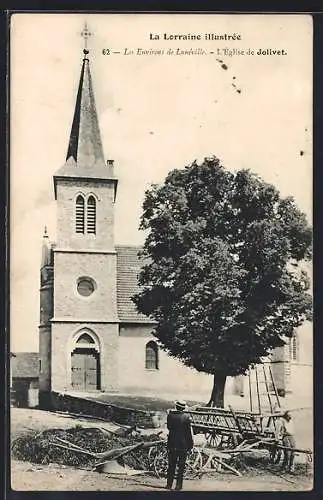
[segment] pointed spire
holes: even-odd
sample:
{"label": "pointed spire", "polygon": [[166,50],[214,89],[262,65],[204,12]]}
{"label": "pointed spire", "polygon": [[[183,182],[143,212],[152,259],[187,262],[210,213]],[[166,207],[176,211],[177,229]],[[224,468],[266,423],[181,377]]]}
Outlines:
{"label": "pointed spire", "polygon": [[93,35],[85,24],[84,28],[81,34],[84,39],[83,59],[71,130],[65,164],[58,170],[54,176],[54,182],[55,200],[57,195],[57,181],[62,178],[95,179],[113,183],[116,196],[117,180],[114,175],[113,161],[111,160],[105,163],[104,155],[95,100],[90,69],[89,54],[87,47],[88,38]]}
{"label": "pointed spire", "polygon": [[103,149],[96,108],[93,89],[88,56],[88,50],[84,49],[84,55],[81,72],[74,114],[69,143],[66,159],[67,161],[72,157],[77,164],[88,169],[104,166],[104,158]]}

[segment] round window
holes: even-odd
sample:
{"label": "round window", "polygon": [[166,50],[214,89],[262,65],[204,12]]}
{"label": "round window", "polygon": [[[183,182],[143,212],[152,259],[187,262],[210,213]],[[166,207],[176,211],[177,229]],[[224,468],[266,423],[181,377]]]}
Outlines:
{"label": "round window", "polygon": [[79,279],[77,283],[77,290],[79,294],[86,297],[91,295],[94,292],[95,288],[95,283],[93,279],[87,277],[83,277]]}

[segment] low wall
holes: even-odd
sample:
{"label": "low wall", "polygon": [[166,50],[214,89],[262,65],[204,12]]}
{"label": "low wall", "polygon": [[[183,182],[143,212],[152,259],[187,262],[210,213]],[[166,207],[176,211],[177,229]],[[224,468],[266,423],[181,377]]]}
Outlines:
{"label": "low wall", "polygon": [[121,424],[146,428],[158,427],[160,424],[160,412],[150,412],[134,409],[121,407],[110,404],[61,393],[51,392],[51,409],[54,410],[86,415],[102,418],[108,421],[113,421]]}

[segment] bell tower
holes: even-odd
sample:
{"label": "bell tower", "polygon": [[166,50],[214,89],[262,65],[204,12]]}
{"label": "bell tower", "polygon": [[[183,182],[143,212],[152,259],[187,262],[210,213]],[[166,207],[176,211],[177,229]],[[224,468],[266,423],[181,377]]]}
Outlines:
{"label": "bell tower", "polygon": [[80,77],[65,163],[54,175],[54,191],[57,204],[57,239],[53,254],[54,258],[53,317],[51,321],[51,387],[53,391],[74,391],[113,390],[117,389],[117,361],[119,326],[116,295],[116,253],[114,245],[114,206],[118,182],[114,174],[114,165],[112,160],[105,161],[95,101],[90,68],[89,51],[86,43],[89,36],[87,25],[82,32],[85,40]]}

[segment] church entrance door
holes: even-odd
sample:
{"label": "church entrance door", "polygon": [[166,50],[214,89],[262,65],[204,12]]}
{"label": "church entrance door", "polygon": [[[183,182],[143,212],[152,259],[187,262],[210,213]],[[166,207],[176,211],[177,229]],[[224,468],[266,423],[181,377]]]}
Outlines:
{"label": "church entrance door", "polygon": [[99,389],[99,356],[95,349],[76,348],[72,353],[71,363],[72,375],[72,388],[79,391],[88,392]]}

